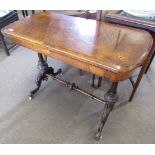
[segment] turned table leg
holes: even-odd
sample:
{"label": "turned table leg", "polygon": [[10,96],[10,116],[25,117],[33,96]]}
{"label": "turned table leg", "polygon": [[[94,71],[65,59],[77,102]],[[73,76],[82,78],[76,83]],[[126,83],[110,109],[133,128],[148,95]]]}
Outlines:
{"label": "turned table leg", "polygon": [[79,73],[81,77],[84,73],[83,70],[79,69]]}
{"label": "turned table leg", "polygon": [[96,77],[94,73],[92,76],[92,85],[90,85],[94,88],[98,88],[101,87],[102,81],[102,77],[100,77],[98,78],[98,82],[96,86],[95,83],[95,77]]}
{"label": "turned table leg", "polygon": [[101,117],[101,121],[98,129],[96,135],[95,133],[95,138],[96,140],[100,140],[102,137],[102,131],[108,117],[110,113],[113,109],[114,106],[118,99],[117,92],[117,90],[118,82],[113,82],[111,87],[107,93],[105,94],[104,98],[106,102],[104,107],[102,116]]}
{"label": "turned table leg", "polygon": [[48,78],[46,74],[52,75],[55,76],[61,73],[62,72],[60,68],[57,72],[56,71],[55,73],[53,68],[48,66],[47,62],[47,58],[45,55],[43,58],[43,55],[39,53],[38,54],[38,59],[39,57],[38,65],[38,69],[39,71],[38,76],[36,82],[36,88],[33,90],[31,92],[29,96],[29,100],[33,100],[32,99],[35,93],[37,93],[37,90],[38,92],[41,86],[42,81],[47,80],[48,80]]}

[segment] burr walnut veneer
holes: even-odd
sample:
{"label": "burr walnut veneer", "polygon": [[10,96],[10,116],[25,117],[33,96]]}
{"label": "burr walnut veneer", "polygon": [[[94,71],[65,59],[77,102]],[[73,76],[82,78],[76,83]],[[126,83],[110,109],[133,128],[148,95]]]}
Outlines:
{"label": "burr walnut veneer", "polygon": [[[105,104],[103,114],[101,118],[101,122],[96,135],[96,138],[101,138],[101,132],[110,112],[113,108],[114,104],[118,98],[116,94],[118,82],[126,79],[130,77],[135,69],[143,64],[146,60],[152,46],[152,38],[150,34],[146,31],[108,23],[87,19],[59,14],[43,12],[13,23],[7,26],[3,29],[3,33],[8,36],[11,40],[20,45],[38,52],[39,60],[40,71],[39,75],[37,79],[37,88],[31,92],[31,97],[40,87],[42,80],[46,79],[50,76],[54,79],[70,88],[93,98]],[[74,84],[69,83],[62,80],[56,77],[61,71],[54,73],[53,67],[48,67],[48,65],[42,54],[44,54],[53,58],[61,61],[65,63],[89,72],[112,81],[112,86],[109,91],[105,95],[104,101],[101,99],[81,89]]]}
{"label": "burr walnut veneer", "polygon": [[38,52],[43,53],[54,58],[62,61],[66,63],[103,77],[109,79],[113,81],[119,81],[127,79],[137,67],[141,65],[145,61],[146,57],[149,52],[152,45],[152,39],[149,33],[145,31],[107,23],[91,20],[83,19],[76,17],[71,17],[69,16],[51,13],[40,13],[24,19],[9,25],[3,30],[6,35],[18,44],[23,46],[34,50]]}

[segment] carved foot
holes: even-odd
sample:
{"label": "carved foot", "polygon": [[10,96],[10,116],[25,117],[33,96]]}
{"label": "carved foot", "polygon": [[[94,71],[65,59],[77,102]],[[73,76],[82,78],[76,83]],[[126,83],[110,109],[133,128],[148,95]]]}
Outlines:
{"label": "carved foot", "polygon": [[39,91],[42,81],[46,79],[46,76],[43,74],[39,74],[37,79],[36,82],[36,88],[30,92],[29,99],[30,100],[32,100],[34,96],[35,92],[36,94],[38,90]]}
{"label": "carved foot", "polygon": [[105,101],[112,103],[116,103],[118,100],[117,89],[118,83],[117,82],[113,82],[111,87],[107,93],[105,93],[104,97]]}
{"label": "carved foot", "polygon": [[94,137],[96,141],[97,140],[98,141],[102,139],[102,135],[101,132],[97,132]]}
{"label": "carved foot", "polygon": [[48,80],[48,78],[47,74],[51,75],[56,76],[61,73],[62,73],[62,70],[60,69],[56,72],[53,71],[55,70],[51,67],[48,67],[48,65],[46,61],[47,60],[45,57],[45,60],[41,54],[38,54],[39,58],[38,66],[39,74],[36,81],[36,88],[33,90],[31,92],[29,96],[29,100],[32,100],[34,96],[34,94],[38,92],[41,86],[42,81],[44,80]]}

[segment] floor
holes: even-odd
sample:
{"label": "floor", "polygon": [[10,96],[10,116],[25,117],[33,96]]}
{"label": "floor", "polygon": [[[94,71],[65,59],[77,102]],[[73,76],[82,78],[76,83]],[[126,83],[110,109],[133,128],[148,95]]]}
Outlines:
{"label": "floor", "polygon": [[[37,73],[37,57],[36,53],[28,49],[21,47],[17,47],[11,52],[11,56],[7,57],[1,48],[0,50],[0,124],[0,143],[106,143],[155,143],[155,80],[155,64],[154,61],[147,75],[145,75],[134,99],[130,104],[127,100],[132,89],[130,82],[127,80],[120,83],[118,88],[119,100],[109,117],[103,131],[103,139],[99,141],[95,141],[93,138],[95,132],[99,124],[102,111],[103,105],[91,99],[76,92],[74,92],[52,80],[43,83],[41,89],[32,101],[27,100],[30,92],[35,86],[35,80]],[[100,89],[95,89],[91,88],[91,75],[85,72],[83,76],[79,76],[79,70],[70,66],[49,58],[48,61],[55,69],[62,68],[63,70],[63,78],[71,82],[75,82],[79,86],[98,96],[102,97],[111,84],[109,81],[104,80]]]}

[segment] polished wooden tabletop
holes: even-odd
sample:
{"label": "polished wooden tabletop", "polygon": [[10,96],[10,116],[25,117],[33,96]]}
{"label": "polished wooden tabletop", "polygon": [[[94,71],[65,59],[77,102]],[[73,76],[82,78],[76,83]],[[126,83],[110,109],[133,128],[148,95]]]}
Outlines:
{"label": "polished wooden tabletop", "polygon": [[101,22],[93,20],[86,19],[53,13],[47,13],[46,12],[42,13],[36,14],[19,21],[13,23],[9,25],[3,29],[3,33],[6,35],[18,44],[36,51],[47,55],[79,68],[114,81],[118,81],[123,80],[129,77],[136,68],[142,64],[145,60],[151,48],[152,44],[152,38],[150,34],[146,31],[108,23]]}

